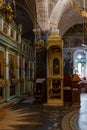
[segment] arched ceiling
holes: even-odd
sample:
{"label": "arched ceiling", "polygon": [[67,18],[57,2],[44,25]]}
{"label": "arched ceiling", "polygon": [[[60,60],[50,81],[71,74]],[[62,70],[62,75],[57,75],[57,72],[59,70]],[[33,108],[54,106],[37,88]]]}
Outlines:
{"label": "arched ceiling", "polygon": [[34,23],[34,21],[36,18],[36,4],[35,0],[14,0],[16,1],[16,5],[17,5],[22,8],[28,13],[32,20]]}
{"label": "arched ceiling", "polygon": [[16,18],[14,19],[17,25],[18,24],[22,24],[22,37],[29,39],[33,42],[32,39],[34,39],[34,35],[33,31],[34,25],[34,21],[36,18],[36,8],[35,1],[33,0],[23,0],[19,1],[21,0],[16,0]]}
{"label": "arched ceiling", "polygon": [[[78,13],[77,9],[73,8],[70,3],[70,0],[58,0],[51,14],[49,22],[50,22],[50,26],[53,26],[58,27],[60,31],[60,35],[63,36],[66,31],[71,27],[76,24],[82,23],[83,22],[83,18],[79,12]],[[76,0],[78,1],[73,0],[71,1],[75,1],[79,7],[80,8],[82,9],[83,1],[81,0]]]}
{"label": "arched ceiling", "polygon": [[[33,28],[34,28],[35,21],[37,21],[37,22],[43,31],[49,30],[52,26],[52,28],[55,27],[59,28],[60,32],[60,35],[63,36],[66,31],[71,27],[76,24],[79,24],[83,22],[83,18],[78,12],[78,11],[73,8],[70,4],[70,0],[23,0],[19,1],[21,0],[16,0],[16,3],[18,7],[17,14],[20,22],[22,21],[24,23],[24,27],[27,31],[25,32],[27,32]],[[83,0],[71,0],[74,1],[81,4],[80,5],[80,6],[83,5]],[[21,15],[24,17],[19,17],[19,15]],[[25,11],[27,13],[23,13]],[[23,11],[21,11],[22,9]],[[19,13],[20,11],[21,13]]]}
{"label": "arched ceiling", "polygon": [[59,24],[58,27],[60,31],[60,35],[63,36],[66,31],[71,27],[76,24],[80,24],[83,23],[83,17],[81,15],[71,8],[67,8],[67,9],[63,14],[60,21],[59,20]]}

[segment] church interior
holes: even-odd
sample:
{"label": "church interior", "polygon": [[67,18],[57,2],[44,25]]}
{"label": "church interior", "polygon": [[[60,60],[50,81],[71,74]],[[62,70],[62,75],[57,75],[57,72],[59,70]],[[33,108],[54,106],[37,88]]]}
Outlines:
{"label": "church interior", "polygon": [[23,0],[0,0],[0,130],[86,130],[87,128],[87,78],[87,0]]}

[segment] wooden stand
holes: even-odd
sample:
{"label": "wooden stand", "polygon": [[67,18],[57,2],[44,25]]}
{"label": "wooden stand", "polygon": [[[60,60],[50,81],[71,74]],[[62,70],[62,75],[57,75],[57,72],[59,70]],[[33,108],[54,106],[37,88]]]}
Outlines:
{"label": "wooden stand", "polygon": [[75,107],[79,107],[80,105],[80,92],[79,85],[77,83],[73,83],[72,90],[72,106]]}
{"label": "wooden stand", "polygon": [[46,102],[46,83],[45,79],[40,78],[39,80],[38,78],[34,84],[34,88],[33,90],[34,100],[35,98],[34,103],[42,103]]}

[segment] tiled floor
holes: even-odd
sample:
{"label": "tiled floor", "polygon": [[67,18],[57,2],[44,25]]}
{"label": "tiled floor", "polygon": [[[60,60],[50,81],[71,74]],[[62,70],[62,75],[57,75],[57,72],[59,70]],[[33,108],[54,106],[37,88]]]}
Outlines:
{"label": "tiled floor", "polygon": [[87,130],[87,95],[85,94],[81,94],[81,107],[79,108],[74,108],[67,104],[63,107],[48,107],[41,105],[36,105],[32,104],[32,98],[28,97],[21,102],[8,109],[7,110],[6,115],[4,119],[0,121],[0,130]]}

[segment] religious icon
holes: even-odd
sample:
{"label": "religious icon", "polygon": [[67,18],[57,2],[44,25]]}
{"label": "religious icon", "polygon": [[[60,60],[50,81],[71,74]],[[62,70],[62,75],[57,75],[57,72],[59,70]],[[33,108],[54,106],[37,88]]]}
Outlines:
{"label": "religious icon", "polygon": [[55,58],[53,61],[53,74],[56,75],[57,74],[58,76],[59,72],[59,62],[58,58]]}
{"label": "religious icon", "polygon": [[61,84],[60,80],[56,79],[53,79],[52,82],[52,87],[49,91],[49,95],[51,96],[48,96],[52,99],[62,98],[61,97]]}
{"label": "religious icon", "polygon": [[9,74],[10,78],[14,78],[14,64],[12,58],[11,58],[9,62],[9,66],[10,70],[9,68]]}

